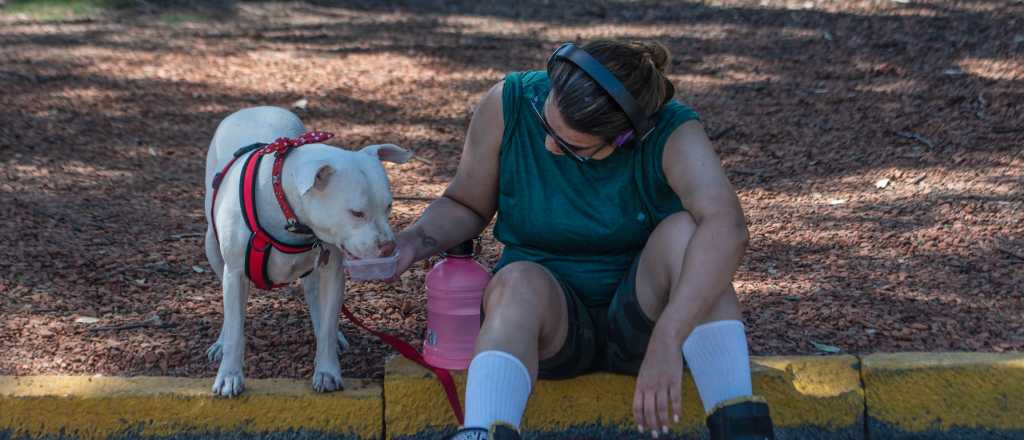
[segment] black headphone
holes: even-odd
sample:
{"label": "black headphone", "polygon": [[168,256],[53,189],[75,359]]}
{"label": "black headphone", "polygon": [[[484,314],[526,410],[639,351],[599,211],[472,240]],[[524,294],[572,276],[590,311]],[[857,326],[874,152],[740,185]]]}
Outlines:
{"label": "black headphone", "polygon": [[581,69],[596,82],[607,92],[626,114],[633,129],[617,137],[614,142],[619,145],[629,144],[638,145],[653,131],[653,125],[649,118],[633,97],[619,80],[597,60],[584,50],[571,43],[565,43],[553,52],[547,63],[550,69],[551,62],[556,59],[563,59],[572,63]]}

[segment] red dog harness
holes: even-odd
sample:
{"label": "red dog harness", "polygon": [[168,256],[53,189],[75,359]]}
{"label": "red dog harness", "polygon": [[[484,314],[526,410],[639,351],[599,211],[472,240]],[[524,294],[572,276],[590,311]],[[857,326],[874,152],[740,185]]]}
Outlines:
{"label": "red dog harness", "polygon": [[[280,176],[286,156],[292,150],[306,144],[322,142],[333,137],[331,133],[313,131],[294,139],[279,138],[270,144],[257,143],[238,149],[222,171],[213,177],[213,207],[223,177],[238,159],[247,155],[239,184],[240,206],[247,225],[251,232],[246,252],[245,273],[257,288],[266,289],[281,287],[287,284],[275,284],[270,280],[268,269],[271,248],[287,254],[301,254],[312,250],[320,244],[309,226],[299,223],[285,197]],[[313,235],[313,239],[303,243],[290,243],[277,239],[263,228],[259,223],[255,200],[259,167],[263,157],[270,154],[275,155],[272,171],[272,186],[278,203],[287,223],[285,229],[290,232],[305,235]],[[210,216],[215,235],[217,234],[214,212]]]}

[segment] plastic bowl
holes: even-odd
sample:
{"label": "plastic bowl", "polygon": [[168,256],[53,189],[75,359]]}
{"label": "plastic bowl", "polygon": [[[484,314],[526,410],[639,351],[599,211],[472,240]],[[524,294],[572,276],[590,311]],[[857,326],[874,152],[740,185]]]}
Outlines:
{"label": "plastic bowl", "polygon": [[391,256],[382,258],[366,259],[344,259],[343,266],[349,274],[349,279],[355,281],[381,280],[390,278],[395,272],[399,256],[398,250]]}

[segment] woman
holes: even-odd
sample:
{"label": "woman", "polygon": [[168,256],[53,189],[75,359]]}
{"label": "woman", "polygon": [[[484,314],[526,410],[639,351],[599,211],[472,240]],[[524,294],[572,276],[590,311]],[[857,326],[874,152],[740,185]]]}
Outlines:
{"label": "woman", "polygon": [[494,235],[505,247],[483,301],[484,317],[474,358],[468,370],[465,426],[454,438],[515,438],[534,380],[570,377],[597,370],[638,375],[633,410],[640,432],[665,433],[681,412],[681,382],[684,354],[694,376],[714,439],[752,439],[773,438],[765,401],[752,396],[748,352],[739,304],[730,282],[747,244],[747,229],[739,202],[694,111],[673,99],[674,87],[665,75],[670,53],[658,43],[595,41],[581,47],[565,44],[550,57],[545,71],[511,73],[484,96],[471,121],[457,173],[441,198],[432,203],[417,222],[395,238],[400,254],[398,275],[414,263],[479,234],[497,213]]}

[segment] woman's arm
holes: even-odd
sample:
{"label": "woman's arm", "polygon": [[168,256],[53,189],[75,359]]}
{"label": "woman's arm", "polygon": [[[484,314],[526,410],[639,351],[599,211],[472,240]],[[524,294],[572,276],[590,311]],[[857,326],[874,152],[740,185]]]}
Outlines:
{"label": "woman's arm", "polygon": [[415,262],[454,246],[481,233],[490,222],[497,210],[498,158],[504,127],[502,105],[503,81],[492,87],[480,102],[471,120],[456,175],[441,197],[432,203],[415,223],[397,235],[396,242],[401,254],[396,277]]}
{"label": "woman's arm", "polygon": [[675,347],[680,347],[693,329],[702,322],[719,296],[726,291],[746,249],[748,233],[744,216],[736,192],[728,180],[700,122],[692,121],[681,126],[668,140],[663,155],[663,167],[667,180],[697,224],[696,230],[687,246],[680,279],[656,325],[655,335],[669,339]]}
{"label": "woman's arm", "polygon": [[693,218],[697,226],[688,243],[678,243],[685,251],[678,283],[670,288],[668,303],[657,318],[638,377],[634,400],[634,414],[641,431],[651,428],[656,439],[658,427],[668,434],[670,408],[677,422],[682,410],[681,383],[683,366],[681,352],[683,343],[696,326],[706,320],[715,302],[724,294],[732,292],[727,289],[746,247],[747,233],[744,217],[737,198],[700,123],[694,120],[677,128],[667,142],[663,154],[663,170],[667,180]]}

